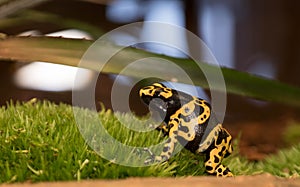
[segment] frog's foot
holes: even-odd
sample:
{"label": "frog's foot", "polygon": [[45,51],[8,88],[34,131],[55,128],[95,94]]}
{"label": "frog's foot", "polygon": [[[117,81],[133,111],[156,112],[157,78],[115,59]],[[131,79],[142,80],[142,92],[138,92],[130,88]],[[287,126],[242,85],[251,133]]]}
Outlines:
{"label": "frog's foot", "polygon": [[214,175],[218,177],[232,177],[234,176],[228,167],[225,166],[221,164],[216,165],[215,167],[211,165],[210,167],[207,161],[206,166],[206,172],[211,175]]}
{"label": "frog's foot", "polygon": [[154,155],[150,149],[146,148],[144,148],[144,151],[147,151],[150,155],[144,162],[145,165],[149,165],[153,163],[157,163],[167,160],[164,156],[158,156]]}

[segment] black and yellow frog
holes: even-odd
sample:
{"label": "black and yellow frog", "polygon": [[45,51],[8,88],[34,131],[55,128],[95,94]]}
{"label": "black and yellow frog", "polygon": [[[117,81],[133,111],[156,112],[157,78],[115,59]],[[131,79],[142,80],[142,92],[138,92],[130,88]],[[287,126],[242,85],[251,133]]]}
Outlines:
{"label": "black and yellow frog", "polygon": [[205,164],[206,172],[213,175],[226,177],[233,176],[229,168],[221,164],[222,159],[231,154],[233,150],[231,142],[232,142],[232,137],[224,127],[220,124],[212,111],[210,105],[207,101],[167,87],[160,83],[154,83],[151,85],[140,89],[139,94],[142,100],[153,109],[158,111],[164,119],[164,123],[159,128],[169,137],[160,155],[156,156],[151,153],[150,159],[145,161],[146,164],[168,160],[171,156],[178,141],[181,144],[187,149],[194,153],[203,153],[206,155]]}

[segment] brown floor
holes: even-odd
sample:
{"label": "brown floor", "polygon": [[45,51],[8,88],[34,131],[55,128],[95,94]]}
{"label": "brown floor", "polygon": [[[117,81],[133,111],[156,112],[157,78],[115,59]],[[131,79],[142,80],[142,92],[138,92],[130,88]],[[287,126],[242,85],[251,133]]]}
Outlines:
{"label": "brown floor", "polygon": [[92,181],[70,182],[56,182],[38,183],[10,184],[6,184],[0,185],[0,187],[78,187],[76,186],[85,187],[91,186],[112,187],[138,187],[142,186],[147,187],[154,187],[160,186],[169,187],[189,187],[192,185],[202,186],[209,187],[226,186],[231,187],[241,187],[239,186],[247,187],[251,187],[255,186],[260,187],[273,187],[277,186],[284,187],[292,187],[300,186],[300,179],[283,179],[277,178],[273,176],[265,174],[266,175],[248,176],[241,176],[230,178],[225,179],[213,177],[195,177],[173,178],[131,178],[123,180],[98,180]]}

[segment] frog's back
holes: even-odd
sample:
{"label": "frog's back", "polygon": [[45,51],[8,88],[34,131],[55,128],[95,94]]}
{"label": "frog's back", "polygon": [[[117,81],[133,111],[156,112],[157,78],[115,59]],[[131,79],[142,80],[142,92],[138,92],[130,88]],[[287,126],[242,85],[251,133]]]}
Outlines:
{"label": "frog's back", "polygon": [[209,104],[203,99],[188,95],[184,93],[178,92],[178,94],[185,97],[184,103],[181,106],[172,116],[171,114],[170,120],[173,120],[178,123],[178,127],[179,131],[186,133],[184,136],[179,136],[178,139],[181,144],[187,149],[193,152],[199,152],[199,148],[202,143],[206,141],[202,139],[207,137],[205,135],[208,124],[210,124],[210,119],[214,124],[217,121],[211,113],[211,108]]}

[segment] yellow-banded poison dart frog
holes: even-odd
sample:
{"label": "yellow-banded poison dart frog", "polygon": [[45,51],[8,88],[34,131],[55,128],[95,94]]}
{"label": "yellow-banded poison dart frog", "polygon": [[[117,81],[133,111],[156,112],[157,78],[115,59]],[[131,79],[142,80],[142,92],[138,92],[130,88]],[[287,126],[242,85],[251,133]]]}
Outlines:
{"label": "yellow-banded poison dart frog", "polygon": [[150,159],[146,160],[144,164],[148,164],[152,162],[158,162],[168,160],[171,156],[178,141],[181,144],[187,149],[194,153],[202,153],[206,155],[205,164],[206,173],[218,176],[229,177],[233,175],[229,168],[221,164],[222,159],[230,155],[233,150],[231,142],[232,142],[232,137],[224,127],[220,124],[212,111],[210,105],[207,101],[167,87],[160,83],[154,83],[151,85],[140,89],[139,94],[144,103],[145,103],[155,110],[159,112],[164,119],[163,123],[159,128],[169,137],[160,155],[158,156],[153,155],[150,150]]}

